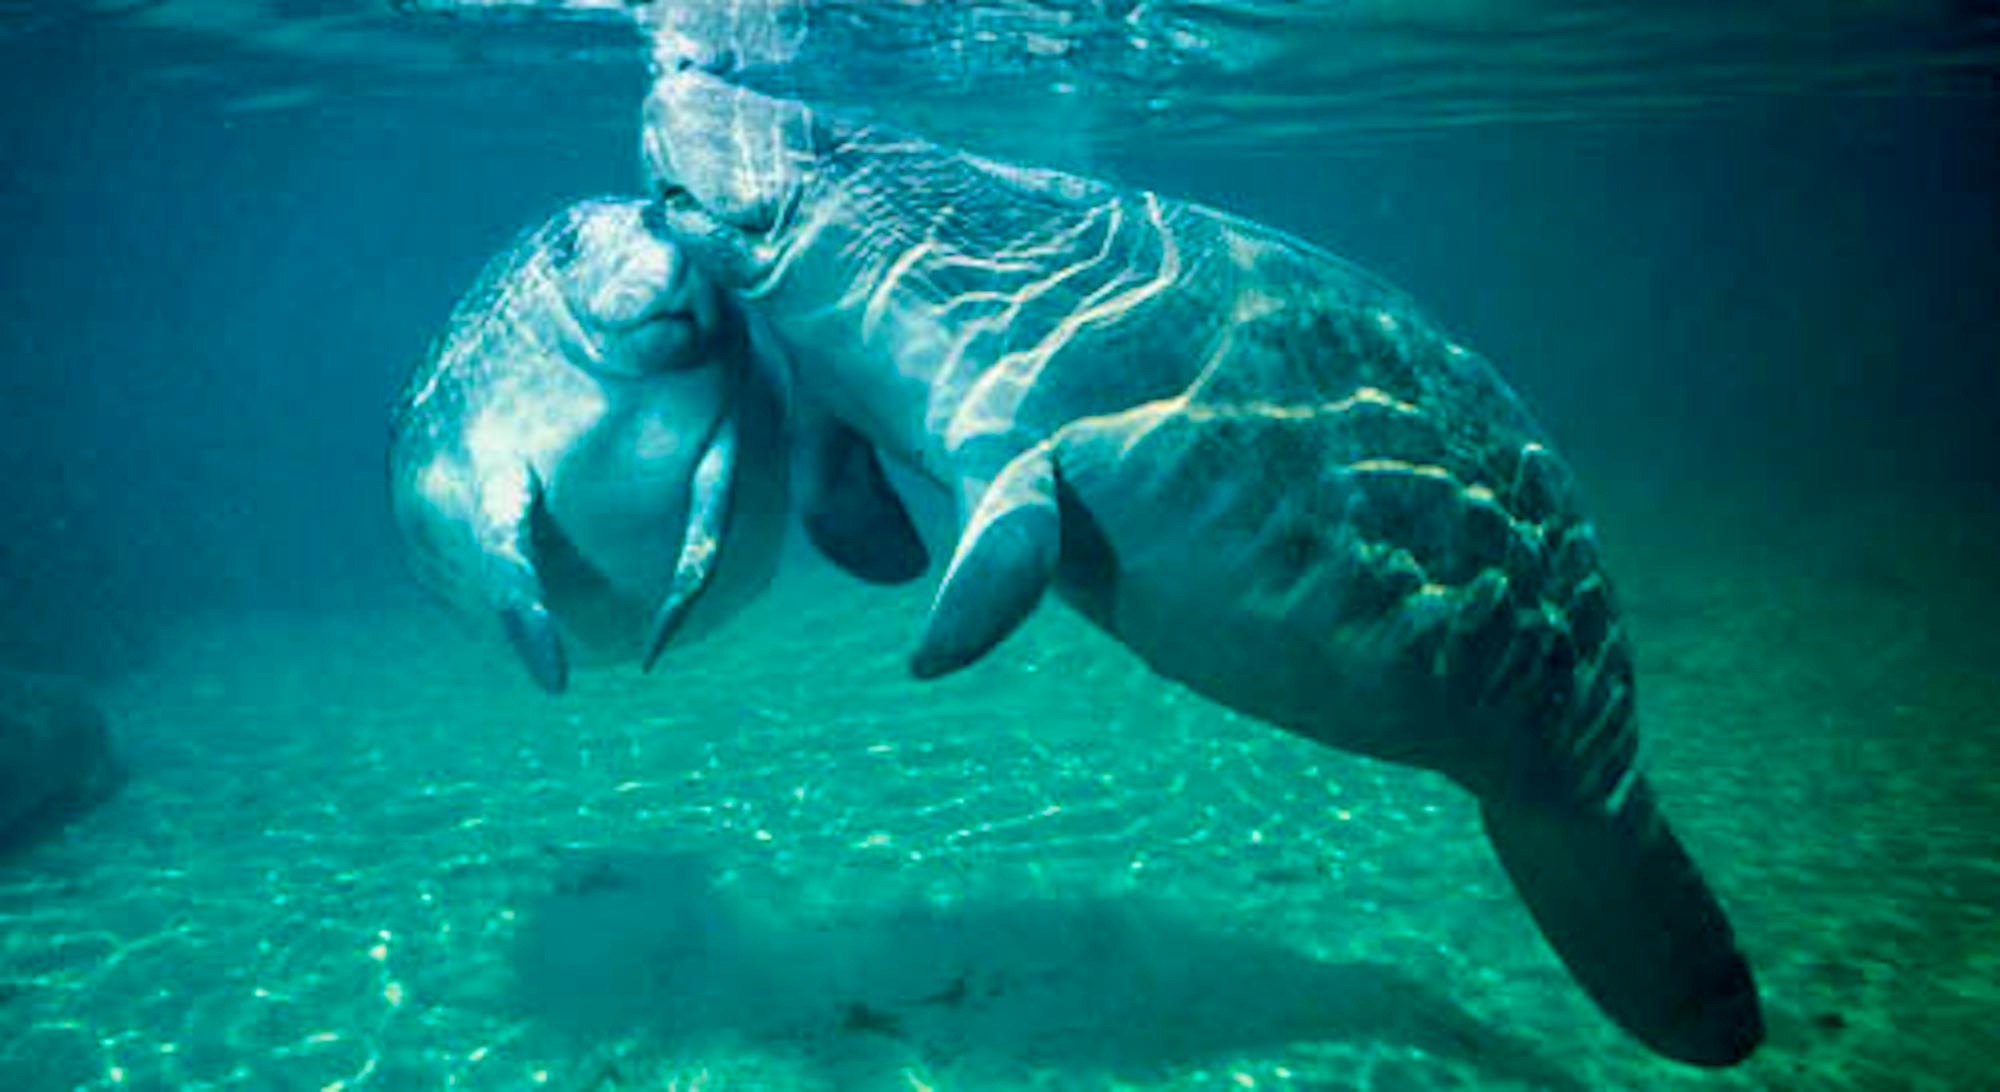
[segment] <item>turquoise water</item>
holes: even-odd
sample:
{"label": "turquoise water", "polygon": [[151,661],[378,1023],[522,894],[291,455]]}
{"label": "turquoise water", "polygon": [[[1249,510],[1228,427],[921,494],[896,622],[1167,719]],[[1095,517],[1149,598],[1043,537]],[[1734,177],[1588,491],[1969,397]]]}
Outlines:
{"label": "turquoise water", "polygon": [[826,571],[795,572],[734,629],[675,652],[659,678],[592,671],[560,702],[539,696],[503,654],[428,610],[236,614],[186,619],[162,658],[104,693],[141,776],[112,804],[0,882],[5,996],[0,1085],[11,1088],[1554,1088],[1937,1089],[1978,1087],[1989,1061],[1981,1028],[1996,1004],[2000,702],[1985,631],[2000,597],[1984,548],[1996,525],[1953,495],[1770,519],[1771,496],[1677,496],[1646,513],[1607,514],[1645,656],[1647,728],[1662,792],[1730,907],[1765,988],[1772,1040],[1739,1071],[1710,1075],[1656,1060],[1597,1015],[1545,948],[1480,838],[1470,801],[1435,779],[1314,748],[1164,686],[1071,617],[1047,611],[990,663],[934,686],[906,680],[899,659],[925,604],[921,593],[863,590]]}
{"label": "turquoise water", "polygon": [[0,1089],[1640,1089],[1899,1090],[1985,1088],[2000,990],[2000,565],[2000,455],[1992,444],[2000,239],[1995,23],[1979,5],[1868,5],[1827,24],[1726,15],[1721,5],[1113,3],[896,6],[829,0],[806,40],[752,31],[784,2],[676,7],[686,17],[724,12],[756,77],[1003,154],[1041,158],[1225,205],[1328,244],[1405,286],[1519,386],[1579,472],[1638,642],[1642,726],[1660,795],[1726,904],[1763,987],[1770,1041],[1740,1069],[1710,1074],[1659,1060],[1602,1018],[1547,949],[1487,847],[1471,801],[1436,778],[1318,748],[1179,691],[1055,605],[962,677],[918,684],[905,671],[930,588],[863,589],[795,546],[772,592],[720,633],[671,650],[658,673],[591,667],[561,700],[539,694],[493,635],[427,604],[403,568],[383,493],[384,416],[395,389],[481,264],[519,229],[582,195],[631,191],[642,66],[630,32],[604,19],[412,20],[362,1],[88,3],[0,8],[0,472],[0,663],[83,678],[109,714],[130,785],[52,842],[0,862]]}

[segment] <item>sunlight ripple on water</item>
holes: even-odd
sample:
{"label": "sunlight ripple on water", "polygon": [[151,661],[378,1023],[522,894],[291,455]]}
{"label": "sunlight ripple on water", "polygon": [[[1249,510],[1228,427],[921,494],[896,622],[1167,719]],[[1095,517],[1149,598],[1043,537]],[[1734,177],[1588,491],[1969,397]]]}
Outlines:
{"label": "sunlight ripple on water", "polygon": [[[1795,0],[1759,5],[1613,3],[1608,0],[1019,0],[926,4],[854,0],[367,0],[88,0],[80,5],[0,15],[0,37],[67,32],[84,19],[113,20],[202,36],[249,53],[389,70],[369,80],[409,78],[411,95],[433,84],[562,65],[636,63],[627,25],[634,16],[673,51],[726,60],[748,83],[946,134],[956,143],[1027,155],[1018,119],[1060,108],[1065,126],[1097,148],[1136,147],[1170,136],[1177,144],[1272,150],[1300,144],[1365,144],[1496,122],[1626,123],[1638,119],[1695,115],[1796,96],[1986,96],[2000,55],[2000,19],[1940,0],[1822,5]],[[309,106],[311,99],[279,87],[255,100],[258,110]]]}

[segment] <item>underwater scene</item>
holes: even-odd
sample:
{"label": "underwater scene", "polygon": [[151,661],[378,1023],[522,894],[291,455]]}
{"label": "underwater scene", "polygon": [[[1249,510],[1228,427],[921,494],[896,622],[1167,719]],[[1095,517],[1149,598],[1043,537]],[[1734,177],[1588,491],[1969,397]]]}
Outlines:
{"label": "underwater scene", "polygon": [[0,1090],[640,1090],[1732,1090],[1924,1092],[2000,1083],[2000,7],[1975,0],[1724,3],[1617,0],[14,0],[0,11]]}

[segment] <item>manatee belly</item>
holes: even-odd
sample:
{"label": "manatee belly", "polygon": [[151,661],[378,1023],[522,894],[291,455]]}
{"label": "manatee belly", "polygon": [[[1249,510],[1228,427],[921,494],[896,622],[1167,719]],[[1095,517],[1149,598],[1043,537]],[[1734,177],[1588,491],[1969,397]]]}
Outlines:
{"label": "manatee belly", "polygon": [[[713,425],[713,406],[725,403],[720,392],[699,399],[682,387],[612,401],[610,410],[559,462],[549,484],[547,541],[538,543],[551,609],[597,659],[628,659],[647,644],[654,615],[669,593],[689,520],[690,480]],[[779,407],[759,388],[740,392],[732,407],[741,439],[729,518],[714,577],[677,633],[677,639],[695,639],[729,618],[768,586],[776,568],[786,526],[787,462],[781,449]],[[690,406],[710,409],[705,415],[690,415]]]}
{"label": "manatee belly", "polygon": [[534,530],[534,548],[550,609],[592,659],[630,659],[646,640],[650,615],[667,593],[686,516],[685,485],[671,475],[650,473],[629,459],[593,459],[587,473],[575,460],[561,468],[550,484],[547,516]]}

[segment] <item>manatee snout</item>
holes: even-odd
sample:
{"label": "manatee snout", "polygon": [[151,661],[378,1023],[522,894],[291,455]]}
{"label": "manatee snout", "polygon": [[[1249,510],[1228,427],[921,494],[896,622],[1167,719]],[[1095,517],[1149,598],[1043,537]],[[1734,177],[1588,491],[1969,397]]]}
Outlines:
{"label": "manatee snout", "polygon": [[635,377],[688,368],[710,361],[718,351],[717,342],[732,331],[720,292],[670,240],[654,209],[634,204],[574,217],[552,250],[556,280],[566,310],[585,332],[587,344],[577,345],[578,355],[595,370]]}
{"label": "manatee snout", "polygon": [[809,179],[815,157],[813,116],[803,104],[752,94],[699,67],[685,66],[660,72],[653,84],[642,113],[642,156],[652,193],[660,199],[674,234],[683,240],[707,236],[717,227],[760,236],[780,229]]}

